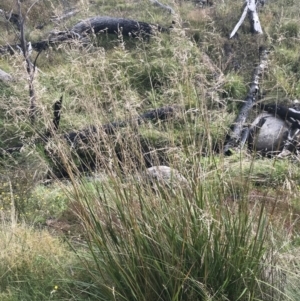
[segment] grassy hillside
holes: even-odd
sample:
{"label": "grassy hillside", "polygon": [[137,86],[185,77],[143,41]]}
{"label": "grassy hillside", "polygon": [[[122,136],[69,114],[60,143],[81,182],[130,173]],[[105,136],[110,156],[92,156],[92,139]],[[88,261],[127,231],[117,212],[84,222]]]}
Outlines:
{"label": "grassy hillside", "polygon": [[[0,149],[22,146],[21,151],[0,156],[0,296],[1,300],[189,300],[299,300],[299,241],[300,184],[299,161],[297,156],[283,160],[262,157],[245,149],[235,151],[231,157],[223,157],[222,150],[225,137],[247,93],[254,68],[259,61],[259,47],[270,48],[269,63],[260,85],[262,101],[287,104],[300,97],[300,52],[299,48],[300,26],[300,9],[297,1],[271,0],[258,10],[264,34],[252,36],[247,19],[232,40],[228,38],[243,11],[243,2],[238,0],[215,1],[213,5],[199,5],[194,1],[161,1],[175,9],[175,15],[165,11],[146,0],[60,0],[23,0],[21,6],[25,21],[25,37],[32,43],[48,38],[52,32],[66,31],[80,21],[97,15],[132,19],[159,25],[169,30],[146,38],[103,33],[89,36],[88,46],[76,41],[54,45],[39,54],[34,82],[37,101],[37,116],[35,125],[29,122],[29,103],[28,76],[23,55],[18,51],[0,55],[0,68],[14,77],[13,82],[0,82]],[[166,165],[176,169],[187,179],[187,185],[151,183],[145,177],[146,166]],[[19,44],[17,27],[0,15],[0,46]],[[174,116],[166,120],[136,122],[135,117],[147,111],[168,106],[176,108]],[[70,146],[64,138],[64,134],[84,129],[95,125],[98,129],[89,143]],[[51,127],[54,104],[62,95],[63,99],[60,124],[57,133],[45,144],[40,138]],[[105,133],[100,125],[123,120],[131,121],[112,135]],[[0,6],[3,11],[18,13],[18,4],[7,1]],[[76,12],[68,18],[58,19],[70,11]],[[259,113],[253,108],[249,122]],[[31,56],[33,61],[37,54],[34,50]],[[68,173],[68,178],[58,176]]]}

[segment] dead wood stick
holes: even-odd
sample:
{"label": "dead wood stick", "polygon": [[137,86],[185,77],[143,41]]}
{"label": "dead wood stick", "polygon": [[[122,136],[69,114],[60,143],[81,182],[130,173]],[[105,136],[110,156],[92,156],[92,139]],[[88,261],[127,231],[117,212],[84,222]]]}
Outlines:
{"label": "dead wood stick", "polygon": [[259,82],[262,77],[264,72],[267,67],[268,57],[269,51],[264,48],[260,48],[260,62],[258,66],[254,70],[252,81],[250,85],[249,91],[247,96],[244,102],[236,119],[231,127],[231,131],[227,136],[225,142],[224,150],[224,154],[231,154],[230,148],[235,147],[240,143],[243,127],[245,123],[250,111],[255,103],[257,99],[257,95],[259,90]]}
{"label": "dead wood stick", "polygon": [[151,3],[156,6],[162,8],[162,9],[167,11],[171,14],[175,14],[175,12],[170,6],[162,4],[162,3],[157,0],[150,0]]}
{"label": "dead wood stick", "polygon": [[256,8],[256,1],[254,0],[247,0],[246,3],[244,10],[240,19],[234,28],[231,34],[230,33],[230,38],[232,38],[236,33],[242,24],[247,15],[248,14],[251,26],[251,32],[253,33],[257,33],[262,34],[263,32],[260,23]]}
{"label": "dead wood stick", "polygon": [[31,61],[30,57],[31,47],[31,43],[27,43],[26,41],[25,34],[25,20],[22,14],[21,5],[20,0],[18,0],[17,5],[18,3],[19,14],[20,32],[20,36],[21,48],[24,58],[26,62],[26,68],[29,78],[28,77],[29,90],[30,104],[29,113],[29,117],[32,124],[36,123],[35,122],[36,116],[36,96],[33,83],[34,79],[35,71],[35,67]]}

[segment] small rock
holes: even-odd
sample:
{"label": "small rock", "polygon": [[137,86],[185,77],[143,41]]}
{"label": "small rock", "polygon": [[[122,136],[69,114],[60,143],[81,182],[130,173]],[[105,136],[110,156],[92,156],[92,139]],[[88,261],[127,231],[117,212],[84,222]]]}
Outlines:
{"label": "small rock", "polygon": [[250,128],[250,135],[248,140],[250,148],[258,152],[265,154],[275,153],[279,153],[283,148],[285,142],[288,137],[289,123],[271,114],[267,113],[262,113],[255,119]]}
{"label": "small rock", "polygon": [[186,178],[179,173],[180,172],[175,169],[171,168],[167,166],[154,166],[147,169],[146,173],[151,182],[157,181],[158,182],[165,185],[173,187],[180,186],[188,186],[188,182]]}
{"label": "small rock", "polygon": [[0,80],[4,82],[8,82],[13,80],[12,76],[4,71],[0,69]]}

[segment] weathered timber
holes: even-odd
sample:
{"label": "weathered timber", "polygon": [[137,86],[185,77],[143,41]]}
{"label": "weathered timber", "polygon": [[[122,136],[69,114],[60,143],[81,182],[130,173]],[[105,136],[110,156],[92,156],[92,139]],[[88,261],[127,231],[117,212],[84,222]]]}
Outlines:
{"label": "weathered timber", "polygon": [[48,130],[47,130],[45,135],[40,135],[43,142],[45,143],[47,142],[49,138],[53,137],[54,133],[57,132],[59,126],[61,114],[62,104],[63,96],[61,96],[59,100],[54,103],[53,108],[53,119],[52,124]]}
{"label": "weathered timber", "polygon": [[179,110],[179,107],[175,106],[168,106],[160,108],[151,110],[144,113],[129,120],[112,122],[98,127],[93,125],[87,127],[82,130],[78,131],[72,131],[64,135],[64,139],[69,143],[75,147],[79,144],[83,143],[85,144],[89,142],[94,136],[96,134],[100,132],[104,133],[108,135],[112,135],[115,134],[117,129],[125,127],[131,124],[140,124],[147,120],[154,121],[163,120],[167,120],[170,118],[174,117]]}
{"label": "weathered timber", "polygon": [[51,17],[51,21],[54,22],[59,22],[67,19],[70,18],[76,14],[81,10],[78,9],[73,9],[75,10],[71,10],[61,15],[57,16],[55,16]]}
{"label": "weathered timber", "polygon": [[[155,34],[157,31],[164,32],[169,32],[166,28],[156,25],[134,20],[121,18],[117,18],[105,16],[96,16],[82,21],[76,24],[68,31],[54,32],[47,39],[31,43],[32,49],[39,52],[47,49],[51,46],[57,45],[63,42],[70,42],[74,40],[78,40],[85,43],[87,42],[87,37],[91,34],[105,33],[110,34],[118,34],[120,33],[125,36],[139,37],[148,37]],[[15,45],[0,46],[0,54],[4,54],[8,53],[12,54],[20,48],[22,48],[21,44],[17,44]]]}
{"label": "weathered timber", "polygon": [[257,33],[262,34],[263,32],[260,23],[257,11],[256,6],[257,5],[255,0],[247,0],[246,3],[244,10],[240,19],[234,28],[231,34],[230,33],[230,38],[232,38],[236,33],[244,21],[248,13],[249,21],[250,19],[251,31],[253,33]]}
{"label": "weathered timber", "polygon": [[250,111],[255,103],[257,99],[259,88],[259,81],[263,75],[264,71],[267,67],[267,63],[269,51],[264,48],[260,48],[260,62],[258,66],[254,70],[252,81],[246,98],[240,110],[239,114],[231,127],[231,131],[227,136],[225,142],[224,150],[224,154],[231,154],[230,148],[235,147],[240,143],[243,127],[245,123]]}
{"label": "weathered timber", "polygon": [[175,12],[170,6],[166,5],[165,5],[162,3],[156,0],[150,0],[151,3],[156,6],[159,7],[164,10],[170,13],[171,14],[175,14]]}
{"label": "weathered timber", "polygon": [[[53,46],[58,45],[66,41],[70,41],[81,38],[79,35],[73,32],[60,32],[53,34],[47,39],[35,42],[32,42],[31,45],[32,49],[38,52],[41,52],[48,49],[49,47]],[[21,47],[21,44],[16,44],[12,45],[0,46],[0,54],[6,54],[8,53],[12,55],[17,51],[19,51]]]}
{"label": "weathered timber", "polygon": [[[160,120],[164,121],[169,119],[175,116],[180,110],[180,106],[168,106],[161,108],[150,110],[129,120],[111,122],[98,127],[93,125],[87,127],[81,130],[75,131],[71,131],[61,136],[60,137],[67,141],[71,145],[75,148],[82,143],[87,144],[94,138],[96,133],[102,132],[108,135],[112,135],[116,133],[117,129],[122,128],[128,126],[132,124],[141,124],[145,121],[149,120],[154,122]],[[32,143],[39,143],[46,144],[53,135],[53,134],[58,128],[61,114],[62,96],[60,100],[55,103],[53,107],[54,113],[52,129],[48,129],[45,134],[39,134],[39,137]],[[0,150],[0,157],[6,154],[18,153],[26,144],[18,144],[18,146]]]}
{"label": "weathered timber", "polygon": [[261,34],[263,33],[261,25],[259,19],[256,6],[256,0],[248,0],[248,16],[250,21],[251,29],[251,33],[256,33]]}
{"label": "weathered timber", "polygon": [[105,16],[98,16],[89,18],[78,23],[69,30],[80,35],[103,32],[111,34],[116,34],[121,33],[127,36],[140,36],[151,35],[158,31],[167,31],[163,27],[156,25],[151,24],[144,22],[128,19],[111,17]]}
{"label": "weathered timber", "polygon": [[277,115],[284,120],[288,120],[288,121],[292,122],[295,120],[296,120],[300,121],[300,111],[293,108],[290,108],[282,105],[272,104],[265,104],[261,105],[261,108],[269,113],[275,114]]}

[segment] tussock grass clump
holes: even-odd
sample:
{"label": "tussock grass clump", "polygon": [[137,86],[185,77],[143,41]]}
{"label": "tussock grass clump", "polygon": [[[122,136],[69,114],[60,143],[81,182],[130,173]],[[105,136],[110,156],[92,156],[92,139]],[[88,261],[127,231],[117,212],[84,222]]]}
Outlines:
{"label": "tussock grass clump", "polygon": [[[37,64],[39,69],[34,81],[37,98],[37,122],[33,126],[28,123],[28,83],[23,57],[19,53],[1,58],[1,68],[11,73],[17,81],[9,85],[1,84],[0,111],[0,147],[7,148],[23,143],[23,153],[3,156],[1,163],[1,218],[7,222],[9,208],[17,210],[18,218],[39,226],[52,226],[56,236],[62,226],[80,222],[70,242],[79,259],[78,264],[67,248],[49,233],[18,226],[3,225],[0,231],[0,274],[1,300],[125,300],[131,301],[248,300],[297,300],[298,258],[299,233],[298,229],[299,189],[298,162],[264,159],[240,152],[227,159],[221,155],[226,132],[236,115],[237,106],[246,96],[254,65],[258,62],[258,50],[261,44],[271,48],[269,72],[263,78],[261,88],[273,102],[281,102],[281,96],[293,98],[299,95],[299,53],[297,49],[299,6],[293,1],[273,0],[260,10],[259,15],[265,34],[260,37],[249,34],[249,24],[245,22],[234,39],[228,41],[228,35],[240,17],[241,0],[225,0],[211,7],[195,8],[191,1],[163,1],[175,9],[177,15],[168,15],[146,1],[54,1],[44,0],[33,7],[27,19],[26,36],[31,41],[48,36],[51,24],[47,21],[52,14],[58,15],[73,5],[80,9],[76,17],[56,24],[56,30],[66,30],[80,20],[98,14],[135,19],[168,27],[175,21],[168,34],[158,33],[148,39],[123,37],[121,31],[109,37],[104,33],[91,39],[91,44],[85,47],[77,41],[51,48],[41,54]],[[188,187],[149,182],[143,177],[147,167],[162,164],[175,168],[188,179]],[[178,116],[171,119],[134,122],[134,118],[149,109],[175,105],[180,108]],[[62,94],[64,98],[59,129],[46,145],[38,139],[48,130],[52,121],[52,105]],[[65,134],[82,130],[87,134],[91,128],[94,134],[81,141],[67,143]],[[39,184],[48,172],[69,178],[46,187]],[[108,135],[101,125],[120,120],[129,123]],[[0,38],[3,43],[15,43],[16,37],[9,28],[4,30]],[[36,28],[45,19],[47,24],[42,30]],[[34,2],[27,0],[23,7],[24,11]],[[9,10],[8,1],[3,8]]]}
{"label": "tussock grass clump", "polygon": [[82,204],[77,212],[86,229],[88,250],[80,255],[93,280],[89,293],[103,300],[256,300],[272,300],[272,295],[280,293],[278,274],[272,272],[272,268],[276,261],[276,257],[273,251],[268,218],[264,206],[257,206],[258,210],[251,210],[246,200],[233,206],[226,204],[220,191],[214,187],[204,189],[198,182],[186,198],[181,192],[175,194],[162,187],[155,193],[138,185],[124,186],[116,179],[107,186],[100,187],[98,192],[92,196],[84,191],[84,186],[77,187],[77,202]]}

